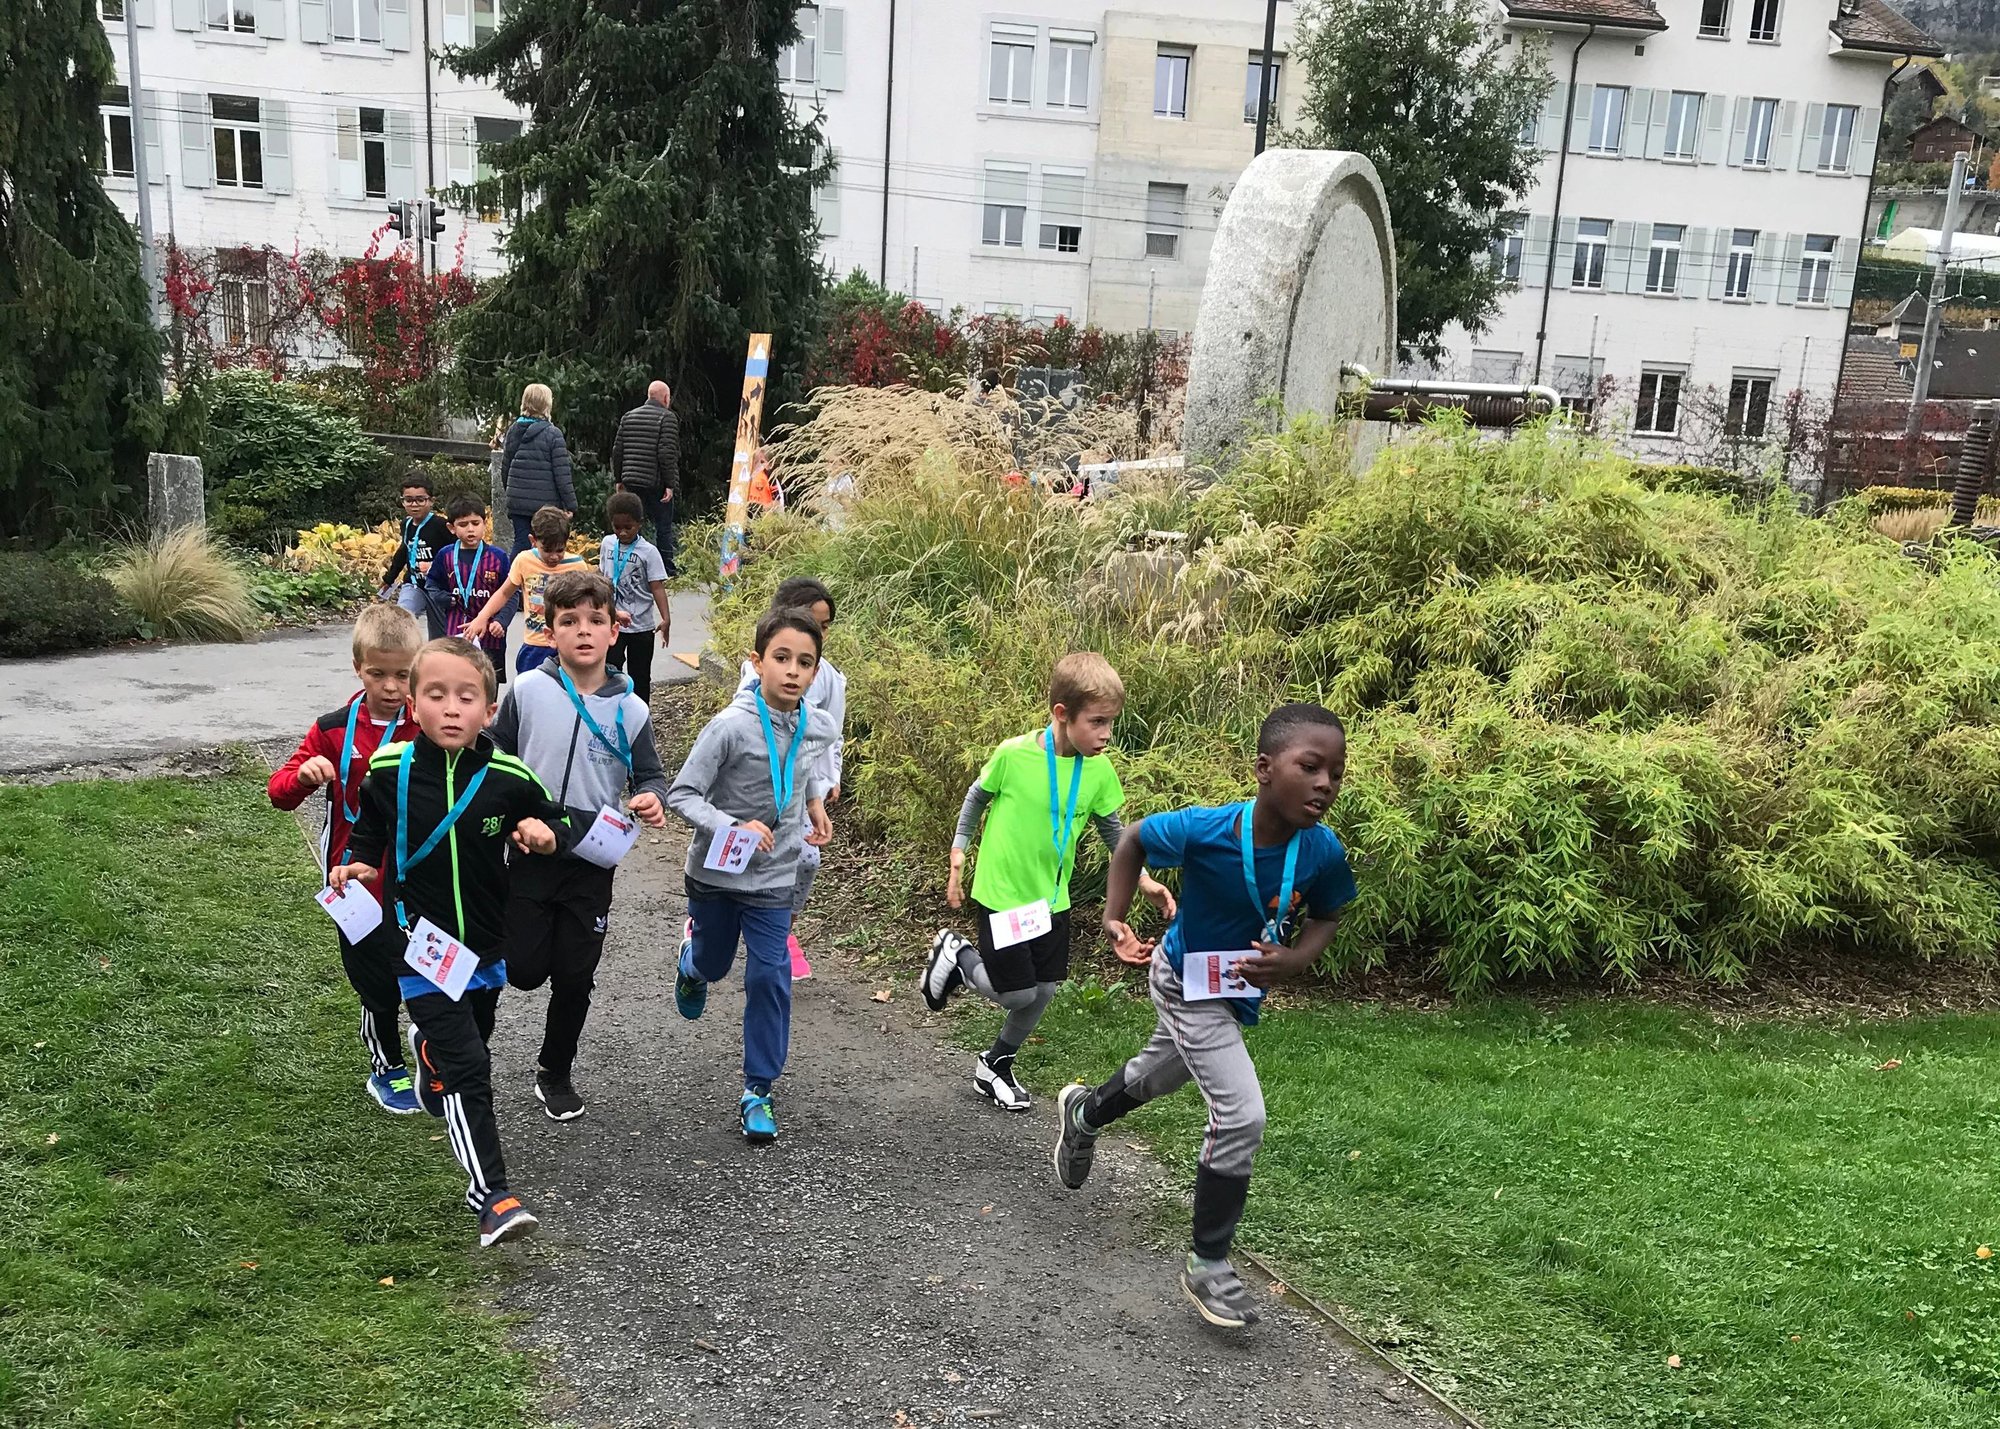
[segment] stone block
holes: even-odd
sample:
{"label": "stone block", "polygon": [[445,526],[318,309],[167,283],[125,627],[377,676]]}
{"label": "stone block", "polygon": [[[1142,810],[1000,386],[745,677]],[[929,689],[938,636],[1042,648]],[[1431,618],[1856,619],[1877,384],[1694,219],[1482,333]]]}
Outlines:
{"label": "stone block", "polygon": [[183,527],[205,525],[205,500],[203,466],[199,457],[154,451],[147,459],[149,528],[154,535],[164,535]]}

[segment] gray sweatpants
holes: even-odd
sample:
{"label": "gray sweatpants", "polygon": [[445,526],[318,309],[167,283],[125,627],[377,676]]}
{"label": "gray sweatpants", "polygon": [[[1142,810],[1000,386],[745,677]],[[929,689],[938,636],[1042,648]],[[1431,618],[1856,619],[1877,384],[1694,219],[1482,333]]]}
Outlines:
{"label": "gray sweatpants", "polygon": [[955,958],[968,986],[979,995],[1005,1011],[1007,1015],[992,1051],[1002,1055],[1013,1055],[1025,1044],[1059,990],[1059,983],[1040,982],[1028,987],[1001,992],[994,988],[976,944],[960,938]]}

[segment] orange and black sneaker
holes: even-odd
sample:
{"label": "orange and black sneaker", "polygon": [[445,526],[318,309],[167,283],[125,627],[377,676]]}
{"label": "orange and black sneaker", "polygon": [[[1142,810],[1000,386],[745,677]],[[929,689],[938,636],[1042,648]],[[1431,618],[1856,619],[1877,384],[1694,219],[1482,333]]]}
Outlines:
{"label": "orange and black sneaker", "polygon": [[407,1038],[411,1053],[411,1077],[417,1101],[424,1111],[437,1118],[442,1118],[445,1113],[445,1088],[441,1077],[430,1059],[428,1041],[416,1025],[412,1023],[408,1029]]}
{"label": "orange and black sneaker", "polygon": [[503,1192],[499,1194],[481,1214],[480,1225],[480,1244],[482,1248],[525,1237],[534,1233],[539,1228],[539,1220],[512,1194]]}

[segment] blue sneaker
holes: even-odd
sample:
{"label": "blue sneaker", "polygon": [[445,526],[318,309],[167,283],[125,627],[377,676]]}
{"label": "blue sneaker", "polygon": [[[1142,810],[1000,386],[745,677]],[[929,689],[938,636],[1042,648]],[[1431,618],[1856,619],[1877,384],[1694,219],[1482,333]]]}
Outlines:
{"label": "blue sneaker", "polygon": [[693,968],[692,924],[690,919],[680,950],[674,992],[677,1011],[687,1020],[699,1019],[705,1009],[708,987],[708,983],[695,975]]}
{"label": "blue sneaker", "polygon": [[752,1144],[770,1144],[779,1138],[770,1097],[745,1089],[739,1104],[739,1114],[745,1139]]}
{"label": "blue sneaker", "polygon": [[444,1095],[445,1091],[441,1077],[433,1067],[428,1056],[428,1042],[415,1024],[411,1024],[406,1034],[416,1072],[412,1079],[414,1096],[421,1109],[434,1117],[443,1118],[445,1111]]}
{"label": "blue sneaker", "polygon": [[406,1068],[397,1066],[384,1073],[370,1075],[366,1083],[366,1089],[373,1100],[387,1112],[397,1115],[414,1115],[423,1110],[414,1090],[413,1079]]}

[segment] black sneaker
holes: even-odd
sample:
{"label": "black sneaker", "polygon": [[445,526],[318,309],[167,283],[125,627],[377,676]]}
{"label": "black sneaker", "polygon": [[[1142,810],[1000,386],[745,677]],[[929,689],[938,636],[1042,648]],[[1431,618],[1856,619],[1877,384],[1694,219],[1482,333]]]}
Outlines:
{"label": "black sneaker", "polygon": [[1012,1112],[1027,1112],[1031,1105],[1030,1095],[1013,1076],[1013,1058],[1009,1056],[996,1061],[991,1060],[988,1053],[980,1053],[975,1068],[975,1084],[978,1091],[1004,1110]]}
{"label": "black sneaker", "polygon": [[584,1101],[574,1088],[570,1077],[537,1069],[535,1095],[544,1106],[545,1114],[552,1120],[565,1121],[582,1117],[585,1109]]}
{"label": "black sneaker", "polygon": [[531,1235],[539,1228],[539,1220],[512,1194],[503,1194],[481,1213],[479,1244],[484,1248]]}
{"label": "black sneaker", "polygon": [[1079,1083],[1070,1083],[1059,1092],[1057,1105],[1060,1128],[1053,1154],[1053,1162],[1060,1184],[1072,1191],[1081,1189],[1088,1177],[1093,1163],[1098,1133],[1084,1129],[1081,1113],[1091,1089]]}
{"label": "black sneaker", "polygon": [[1232,1329],[1241,1328],[1258,1323],[1260,1315],[1251,1299],[1249,1291],[1232,1265],[1226,1261],[1214,1266],[1205,1266],[1190,1253],[1179,1280],[1183,1290],[1205,1320],[1215,1326]]}
{"label": "black sneaker", "polygon": [[936,934],[920,987],[931,1011],[941,1011],[946,1007],[951,993],[964,984],[964,977],[958,965],[956,954],[965,941],[957,934],[946,928]]}

